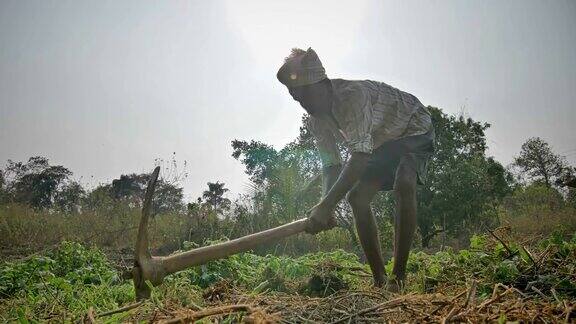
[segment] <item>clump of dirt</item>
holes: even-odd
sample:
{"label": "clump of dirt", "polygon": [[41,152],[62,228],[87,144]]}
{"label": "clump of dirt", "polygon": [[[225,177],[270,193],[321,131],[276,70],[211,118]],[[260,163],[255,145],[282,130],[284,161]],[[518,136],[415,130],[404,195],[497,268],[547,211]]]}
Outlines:
{"label": "clump of dirt", "polygon": [[202,295],[203,299],[212,302],[220,302],[226,300],[231,294],[233,290],[233,285],[229,281],[225,280],[221,280],[210,286],[205,289]]}
{"label": "clump of dirt", "polygon": [[281,274],[269,267],[266,267],[263,272],[262,276],[265,280],[262,287],[257,290],[263,290],[267,289],[280,292],[289,292],[289,284],[285,277]]}
{"label": "clump of dirt", "polygon": [[317,273],[312,275],[307,284],[307,293],[311,296],[323,297],[331,295],[340,290],[348,288],[348,284],[339,276],[335,273]]}
{"label": "clump of dirt", "polygon": [[323,297],[331,295],[341,290],[349,288],[349,284],[345,279],[340,265],[330,262],[325,262],[318,265],[314,270],[314,271],[301,291],[310,296],[317,297]]}

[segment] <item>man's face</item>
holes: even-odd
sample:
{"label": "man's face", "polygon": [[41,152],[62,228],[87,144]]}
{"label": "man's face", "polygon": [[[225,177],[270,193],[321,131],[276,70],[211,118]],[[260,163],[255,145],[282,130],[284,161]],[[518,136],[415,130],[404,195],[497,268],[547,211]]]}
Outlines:
{"label": "man's face", "polygon": [[331,107],[331,91],[329,82],[319,82],[314,84],[288,88],[290,94],[294,100],[298,101],[303,108],[313,115],[319,114],[327,112]]}

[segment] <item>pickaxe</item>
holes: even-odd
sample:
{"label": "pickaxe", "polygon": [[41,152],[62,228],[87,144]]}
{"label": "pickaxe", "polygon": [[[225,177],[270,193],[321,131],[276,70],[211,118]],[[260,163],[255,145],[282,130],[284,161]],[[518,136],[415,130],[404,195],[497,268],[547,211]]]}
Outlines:
{"label": "pickaxe", "polygon": [[154,192],[160,169],[156,166],[148,182],[138,232],[135,254],[135,260],[132,274],[137,300],[142,300],[150,297],[151,291],[146,281],[157,287],[167,275],[213,260],[220,259],[240,252],[247,251],[259,245],[281,239],[305,231],[309,219],[302,219],[274,228],[218,244],[199,248],[165,257],[156,257],[151,255],[149,251],[147,226]]}

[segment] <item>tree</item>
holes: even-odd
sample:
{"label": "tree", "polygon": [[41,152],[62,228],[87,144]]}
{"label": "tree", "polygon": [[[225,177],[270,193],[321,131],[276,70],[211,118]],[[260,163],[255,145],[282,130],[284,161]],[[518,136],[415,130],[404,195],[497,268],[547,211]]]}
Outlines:
{"label": "tree", "polygon": [[[114,179],[111,183],[101,185],[95,189],[88,196],[85,203],[92,209],[104,207],[111,202],[107,199],[112,199],[113,201],[126,203],[133,208],[141,208],[143,203],[149,177],[149,173],[138,174],[132,173],[133,174],[121,175],[118,179]],[[152,215],[165,213],[182,211],[184,209],[183,196],[183,188],[177,186],[162,179],[159,179],[156,186],[155,193],[152,202]]]}
{"label": "tree", "polygon": [[211,207],[216,211],[220,211],[229,209],[231,203],[230,200],[222,196],[230,189],[224,188],[225,184],[218,182],[213,183],[208,181],[208,190],[204,191],[202,196]]}
{"label": "tree", "polygon": [[232,145],[233,151],[232,156],[236,159],[241,159],[241,161],[246,167],[245,173],[249,175],[251,181],[258,184],[262,184],[270,175],[270,169],[277,163],[278,153],[274,148],[264,143],[252,140],[251,142],[237,140],[233,140]]}
{"label": "tree", "polygon": [[269,145],[258,141],[251,141],[233,140],[232,145],[233,151],[232,156],[243,163],[245,167],[245,173],[249,175],[251,181],[257,184],[262,184],[267,181],[270,181],[275,171],[282,168],[291,167],[297,167],[304,177],[311,178],[318,174],[321,167],[320,160],[316,152],[313,136],[304,125],[307,123],[308,115],[304,115],[302,119],[302,124],[299,135],[296,139],[288,144],[282,149],[278,151]]}
{"label": "tree", "polygon": [[487,148],[485,134],[485,130],[491,126],[487,123],[477,122],[469,118],[450,116],[443,113],[440,109],[433,107],[428,107],[431,113],[436,133],[436,151],[429,165],[427,183],[418,189],[418,223],[422,238],[422,246],[428,246],[432,238],[439,233],[456,234],[465,229],[477,227],[480,223],[488,220],[489,213],[500,200],[512,190],[511,186],[513,179],[510,173],[506,171],[502,165],[491,157],[487,157],[485,152]]}
{"label": "tree", "polygon": [[515,157],[513,165],[519,169],[521,175],[528,177],[532,181],[542,181],[546,186],[551,187],[557,180],[560,182],[569,177],[574,173],[574,169],[568,166],[565,157],[555,154],[548,143],[538,137],[534,137],[528,139],[522,146],[519,156]]}
{"label": "tree", "polygon": [[27,204],[36,208],[47,208],[52,207],[56,195],[61,185],[65,184],[69,179],[73,172],[62,166],[50,166],[48,158],[37,156],[29,158],[26,163],[9,160],[4,175],[6,178],[10,177],[7,183],[7,191],[11,201]]}
{"label": "tree", "polygon": [[159,180],[152,203],[153,209],[157,214],[172,212],[178,212],[184,210],[183,196],[183,188],[175,185],[164,180]]}
{"label": "tree", "polygon": [[131,199],[139,205],[144,196],[145,191],[149,174],[136,174],[132,173],[134,174],[122,175],[118,179],[114,179],[111,184],[110,191],[111,196],[116,199]]}
{"label": "tree", "polygon": [[[319,200],[320,190],[318,181],[312,181],[320,174],[320,161],[315,150],[312,136],[305,127],[301,126],[299,137],[278,151],[266,144],[260,142],[233,140],[232,145],[234,151],[232,155],[243,163],[250,178],[253,183],[251,195],[253,202],[253,212],[251,221],[257,230],[269,228],[304,216],[306,211]],[[305,124],[305,116],[302,123]]]}
{"label": "tree", "polygon": [[103,184],[98,186],[86,194],[82,201],[82,211],[88,211],[99,212],[110,215],[114,207],[119,201],[113,198],[111,194],[111,184]]}
{"label": "tree", "polygon": [[73,181],[66,184],[56,193],[55,198],[55,203],[58,208],[63,211],[68,212],[78,212],[82,200],[85,196],[86,192],[79,182]]}

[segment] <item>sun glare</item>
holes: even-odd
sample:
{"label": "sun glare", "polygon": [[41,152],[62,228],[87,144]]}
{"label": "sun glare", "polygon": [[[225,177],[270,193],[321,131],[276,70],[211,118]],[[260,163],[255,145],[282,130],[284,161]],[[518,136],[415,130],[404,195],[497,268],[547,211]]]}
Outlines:
{"label": "sun glare", "polygon": [[290,48],[295,47],[307,48],[312,46],[321,55],[326,52],[330,52],[330,61],[334,63],[344,58],[351,49],[365,15],[366,1],[341,2],[327,1],[253,1],[226,1],[226,8],[228,19],[232,28],[238,31],[243,40],[255,59],[265,65],[271,64],[276,65],[288,54]]}

